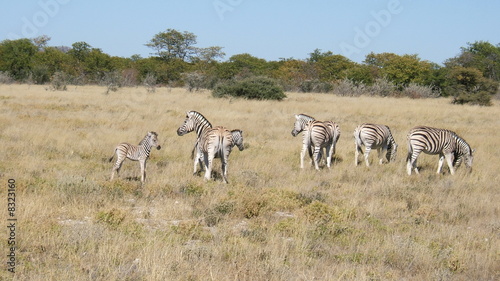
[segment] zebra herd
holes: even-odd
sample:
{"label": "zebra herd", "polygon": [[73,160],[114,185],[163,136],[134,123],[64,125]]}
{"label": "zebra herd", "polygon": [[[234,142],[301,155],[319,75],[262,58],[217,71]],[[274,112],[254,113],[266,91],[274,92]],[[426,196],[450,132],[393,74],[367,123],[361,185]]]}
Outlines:
{"label": "zebra herd", "polygon": [[[238,129],[229,130],[221,126],[212,127],[211,123],[200,113],[195,111],[187,111],[185,122],[176,130],[179,137],[195,130],[197,137],[192,154],[194,161],[193,175],[198,173],[198,164],[201,170],[205,169],[205,180],[210,180],[214,158],[221,158],[223,183],[228,183],[227,176],[228,159],[233,147],[237,146],[241,152],[244,148],[243,143],[243,131]],[[418,175],[417,158],[421,152],[434,155],[438,153],[439,159],[437,173],[440,173],[445,159],[452,175],[453,175],[463,160],[470,172],[472,165],[474,151],[465,140],[452,131],[425,126],[417,126],[410,130],[407,136],[408,151],[407,160],[407,172],[409,176],[414,170]],[[325,148],[326,164],[330,170],[332,158],[335,153],[337,142],[340,136],[340,126],[332,121],[319,121],[312,117],[305,114],[297,114],[293,129],[291,133],[294,137],[303,132],[303,138],[302,149],[300,155],[300,167],[304,169],[304,158],[307,151],[317,171],[318,169]],[[354,131],[355,153],[355,165],[358,165],[359,153],[364,154],[365,165],[369,167],[369,155],[372,148],[378,151],[379,164],[383,164],[385,155],[387,162],[395,162],[398,147],[388,126],[377,124],[364,123],[356,127]],[[139,161],[141,170],[141,183],[144,183],[146,176],[146,162],[154,146],[159,150],[161,147],[158,143],[158,133],[150,131],[137,146],[126,143],[122,143],[116,146],[113,156],[109,159],[110,163],[116,154],[117,158],[112,170],[111,181],[116,173],[118,174],[122,164],[126,158],[135,161]],[[361,150],[363,145],[366,151]]]}

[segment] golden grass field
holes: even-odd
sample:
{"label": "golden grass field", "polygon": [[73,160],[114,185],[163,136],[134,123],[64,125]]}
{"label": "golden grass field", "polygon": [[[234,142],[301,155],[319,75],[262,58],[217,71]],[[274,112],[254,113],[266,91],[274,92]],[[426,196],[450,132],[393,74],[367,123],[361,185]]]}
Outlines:
{"label": "golden grass field", "polygon": [[[492,107],[453,106],[448,99],[425,99],[419,100],[372,97],[351,98],[324,94],[287,93],[288,98],[280,102],[213,98],[208,91],[191,93],[183,89],[158,88],[154,94],[143,88],[123,88],[108,94],[103,86],[70,86],[67,91],[47,91],[45,86],[23,85],[0,85],[0,141],[1,221],[7,226],[8,179],[16,180],[16,274],[7,271],[8,231],[4,226],[0,280],[29,280],[500,280],[500,274],[500,108],[497,100]],[[195,132],[179,137],[176,133],[188,110],[198,110],[213,124],[244,131],[245,151],[234,149],[229,159],[229,184],[223,184],[218,173],[214,181],[204,182],[202,175],[193,176],[190,156],[195,140]],[[436,175],[438,157],[422,154],[419,158],[420,175],[406,175],[406,132],[415,125],[428,125],[454,130],[476,150],[472,173],[468,174],[463,164],[452,177],[445,166],[443,175]],[[302,138],[290,134],[297,113],[308,113],[320,120],[332,120],[340,124],[341,134],[332,170],[315,171],[308,161],[305,170],[298,168]],[[371,154],[372,167],[354,166],[354,128],[363,121],[389,125],[399,146],[397,162],[378,166],[375,152]],[[141,188],[139,163],[126,160],[119,178],[109,182],[112,164],[107,161],[119,142],[138,143],[148,131],[157,131],[162,149],[153,151],[148,162],[146,184]],[[220,160],[215,160],[215,172],[220,173]]]}

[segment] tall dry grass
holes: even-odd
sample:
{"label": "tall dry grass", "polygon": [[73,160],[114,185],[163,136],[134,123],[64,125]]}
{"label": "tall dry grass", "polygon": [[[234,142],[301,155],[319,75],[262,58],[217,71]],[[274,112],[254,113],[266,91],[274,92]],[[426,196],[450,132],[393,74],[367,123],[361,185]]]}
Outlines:
{"label": "tall dry grass", "polygon": [[[2,206],[7,202],[7,180],[14,177],[18,185],[17,274],[0,271],[0,279],[37,280],[494,280],[500,279],[499,244],[500,231],[499,206],[500,109],[498,103],[491,107],[457,106],[444,99],[415,100],[371,97],[341,97],[325,94],[288,93],[289,98],[281,102],[254,101],[212,98],[209,92],[190,93],[186,90],[159,88],[152,94],[142,88],[123,88],[105,95],[106,87],[68,87],[68,91],[47,91],[44,87],[24,85],[0,85],[0,173]],[[214,124],[243,129],[247,149],[243,151],[234,150],[229,159],[229,185],[223,185],[219,174],[211,183],[192,175],[191,150],[195,141],[194,132],[180,138],[175,131],[183,122],[186,110],[199,110]],[[421,175],[408,177],[405,172],[406,132],[415,125],[430,125],[454,130],[476,149],[473,174],[467,174],[462,166],[454,177],[448,174],[436,175],[437,156],[420,155]],[[296,113],[310,114],[321,120],[333,120],[340,124],[342,131],[333,168],[316,171],[311,167],[301,170],[298,163],[302,137],[293,138],[290,134]],[[389,124],[399,147],[397,162],[379,166],[372,155],[373,166],[354,166],[354,146],[352,131],[362,121]],[[147,184],[141,188],[138,163],[126,160],[120,178],[110,183],[112,163],[107,162],[116,144],[124,141],[138,143],[149,129],[158,132],[162,150],[153,151],[147,167]],[[0,219],[6,224],[6,206],[2,209]],[[1,255],[6,259],[7,247],[5,242]]]}

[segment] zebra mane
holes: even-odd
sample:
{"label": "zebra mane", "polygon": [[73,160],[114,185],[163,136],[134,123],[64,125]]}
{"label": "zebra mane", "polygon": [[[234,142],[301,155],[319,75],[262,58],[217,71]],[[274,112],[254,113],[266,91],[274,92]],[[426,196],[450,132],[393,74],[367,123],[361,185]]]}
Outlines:
{"label": "zebra mane", "polygon": [[313,121],[317,120],[313,117],[305,114],[300,113],[302,114],[299,114],[295,115],[297,119],[299,118],[310,119],[308,120]]}
{"label": "zebra mane", "polygon": [[141,145],[148,139],[153,135],[155,135],[157,138],[158,134],[156,132],[152,131],[151,131],[149,132],[148,132],[146,136],[139,142],[139,145]]}
{"label": "zebra mane", "polygon": [[194,115],[196,117],[197,115],[198,119],[202,119],[202,121],[206,123],[210,127],[212,127],[212,125],[208,120],[207,118],[206,118],[200,113],[196,111],[191,111],[187,112],[187,117],[191,116],[189,115]]}

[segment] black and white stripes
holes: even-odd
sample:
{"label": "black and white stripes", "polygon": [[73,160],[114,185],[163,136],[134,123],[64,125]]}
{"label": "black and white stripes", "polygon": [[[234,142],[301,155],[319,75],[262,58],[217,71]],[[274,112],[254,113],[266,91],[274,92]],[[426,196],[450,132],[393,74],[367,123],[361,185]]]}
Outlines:
{"label": "black and white stripes", "polygon": [[141,182],[144,183],[146,176],[146,162],[149,157],[152,148],[162,149],[158,142],[158,134],[150,130],[144,138],[137,146],[127,143],[122,143],[116,146],[113,156],[109,158],[109,162],[111,162],[116,154],[117,159],[113,167],[111,177],[111,181],[114,177],[115,172],[118,174],[124,160],[127,158],[134,161],[139,161],[141,169]]}
{"label": "black and white stripes", "polygon": [[202,163],[204,163],[205,169],[205,179],[208,180],[211,178],[212,164],[214,158],[220,158],[222,163],[222,171],[223,181],[227,184],[227,170],[228,158],[232,149],[236,144],[241,152],[243,149],[243,132],[240,130],[234,130],[230,131],[225,128],[220,126],[212,128],[211,124],[201,113],[194,111],[190,111],[186,114],[186,118],[182,126],[178,128],[177,133],[180,137],[181,136],[192,131],[197,131],[197,139],[193,153],[194,155],[194,168],[193,173],[196,174],[197,170],[197,164],[203,167]]}
{"label": "black and white stripes", "polygon": [[366,166],[370,166],[369,160],[369,156],[371,149],[377,149],[379,161],[379,165],[383,163],[383,158],[384,152],[388,162],[392,162],[396,160],[397,149],[398,145],[396,143],[388,126],[377,124],[365,123],[358,126],[357,127],[354,132],[355,146],[355,165],[358,165],[359,153],[363,154],[362,146],[365,146],[365,150],[364,157]]}
{"label": "black and white stripes", "polygon": [[295,115],[296,120],[294,124],[294,128],[292,131],[292,136],[297,136],[300,132],[304,132],[303,137],[303,145],[300,157],[300,168],[305,168],[303,163],[306,151],[307,150],[314,163],[316,170],[319,170],[319,162],[321,159],[321,151],[324,147],[326,150],[327,167],[331,168],[331,160],[334,153],[336,144],[340,136],[340,128],[335,122],[329,121],[324,122],[315,120],[313,117],[303,114]]}
{"label": "black and white stripes", "polygon": [[474,152],[466,141],[454,132],[449,130],[423,126],[419,126],[410,130],[407,136],[408,147],[407,166],[407,171],[408,175],[411,175],[413,169],[418,175],[417,163],[417,159],[420,153],[423,152],[427,154],[438,154],[440,155],[437,172],[440,173],[443,165],[444,159],[446,159],[451,175],[455,174],[455,170],[460,164],[463,159],[467,167],[471,168],[473,160],[473,152]]}

